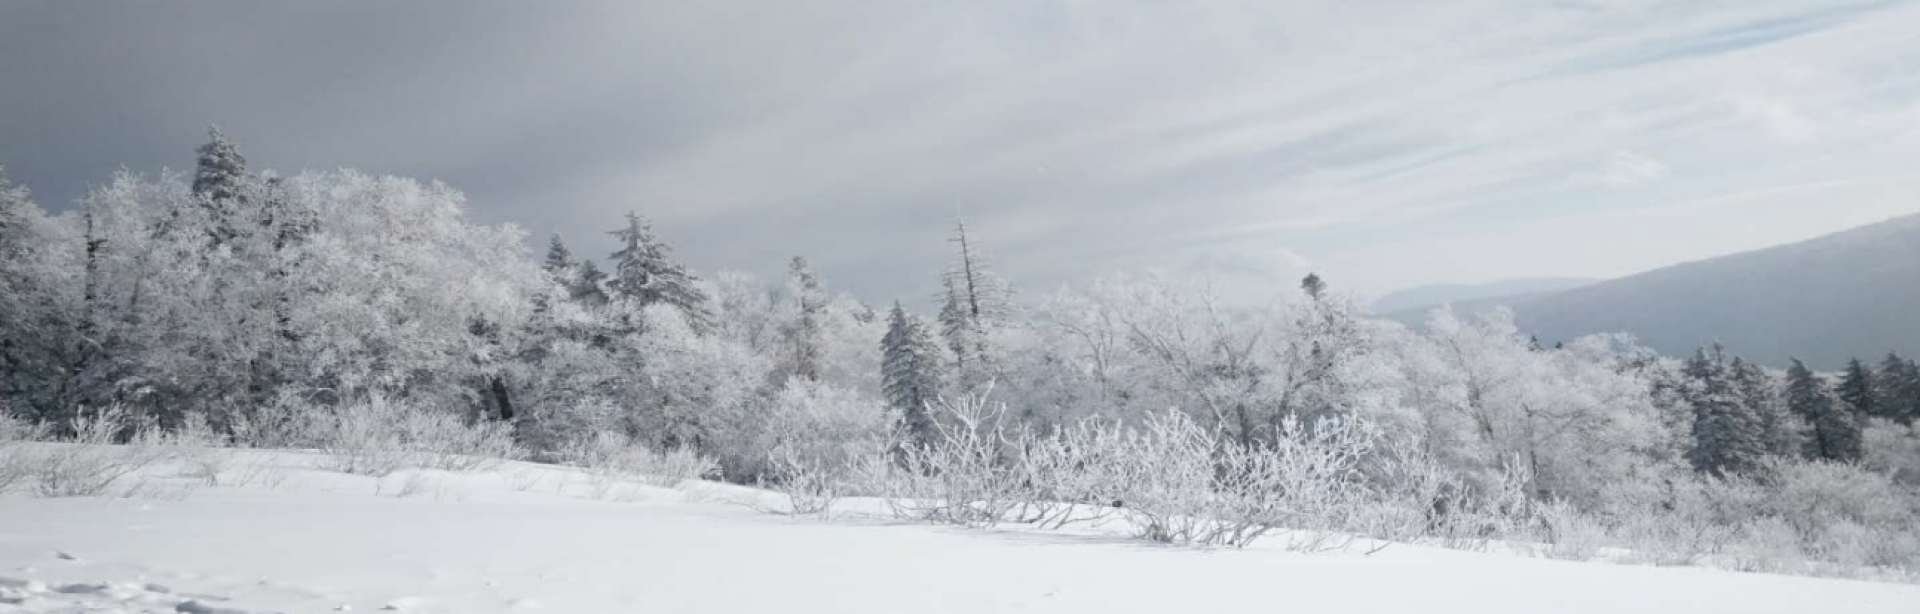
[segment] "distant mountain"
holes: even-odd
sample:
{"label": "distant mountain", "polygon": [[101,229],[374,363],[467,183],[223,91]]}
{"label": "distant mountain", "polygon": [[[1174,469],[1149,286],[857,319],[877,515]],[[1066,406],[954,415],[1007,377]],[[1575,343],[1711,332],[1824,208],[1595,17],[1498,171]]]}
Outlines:
{"label": "distant mountain", "polygon": [[1451,284],[1423,286],[1397,291],[1375,299],[1371,304],[1371,310],[1379,315],[1410,311],[1427,311],[1445,304],[1460,304],[1490,299],[1537,295],[1590,285],[1601,280],[1586,278],[1526,278],[1505,280],[1482,284]]}
{"label": "distant mountain", "polygon": [[[1538,295],[1455,303],[1456,312],[1481,312],[1501,303],[1513,308],[1520,328],[1548,343],[1598,332],[1626,331],[1665,355],[1684,356],[1697,347],[1718,341],[1744,357],[1778,367],[1796,356],[1817,369],[1836,369],[1852,356],[1876,361],[1890,351],[1920,356],[1920,215],[1911,215],[1802,242],[1673,266],[1615,280]],[[1423,316],[1403,312],[1386,316],[1403,321],[1419,321]]]}

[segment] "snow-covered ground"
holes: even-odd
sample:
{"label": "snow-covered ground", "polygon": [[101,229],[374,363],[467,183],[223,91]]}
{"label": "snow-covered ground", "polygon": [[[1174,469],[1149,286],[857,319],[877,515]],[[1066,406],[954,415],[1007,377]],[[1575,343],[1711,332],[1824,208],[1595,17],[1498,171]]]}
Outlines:
{"label": "snow-covered ground", "polygon": [[1724,572],[1706,569],[1639,567],[1398,546],[1376,553],[1298,554],[1269,549],[1200,551],[1109,538],[1004,530],[986,531],[854,520],[827,522],[762,514],[739,503],[757,493],[714,484],[687,484],[680,490],[596,482],[575,470],[514,463],[480,474],[409,472],[378,479],[308,469],[313,457],[298,453],[252,453],[245,486],[206,487],[187,477],[152,478],[130,497],[46,499],[19,492],[0,496],[0,612],[304,612],[388,610],[459,613],[512,612],[1044,612],[1112,614],[1128,612],[1469,612],[1920,613],[1920,586]]}

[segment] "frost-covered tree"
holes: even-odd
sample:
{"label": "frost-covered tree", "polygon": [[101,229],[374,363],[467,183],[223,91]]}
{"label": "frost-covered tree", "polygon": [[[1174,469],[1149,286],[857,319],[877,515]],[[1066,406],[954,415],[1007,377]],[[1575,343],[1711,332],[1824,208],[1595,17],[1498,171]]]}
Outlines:
{"label": "frost-covered tree", "polygon": [[566,279],[577,272],[581,264],[579,259],[575,258],[559,234],[556,233],[550,236],[549,247],[542,265],[542,270],[557,280]]}
{"label": "frost-covered tree", "polygon": [[796,256],[790,261],[788,287],[792,302],[793,316],[785,328],[785,335],[789,365],[788,370],[791,376],[809,381],[819,381],[822,346],[822,318],[827,305],[827,297],[815,275],[804,258]]}
{"label": "frost-covered tree", "polygon": [[1867,417],[1885,417],[1883,409],[1878,406],[1877,386],[1873,370],[1858,359],[1851,359],[1841,373],[1839,382],[1835,388],[1836,396],[1853,410],[1862,421]]}
{"label": "frost-covered tree", "polygon": [[1861,457],[1861,426],[1854,412],[1836,397],[1826,381],[1796,358],[1788,372],[1787,397],[1790,409],[1810,425],[1807,455],[1814,458],[1844,462],[1856,461]]}
{"label": "frost-covered tree", "polygon": [[244,215],[245,201],[252,179],[249,175],[245,157],[240,154],[236,145],[215,126],[210,126],[208,130],[209,141],[197,149],[198,156],[192,190],[199,207],[205,209],[214,243],[232,240],[244,227],[238,219]]}
{"label": "frost-covered tree", "polygon": [[1895,353],[1890,353],[1881,363],[1874,377],[1875,385],[1873,406],[1877,411],[1877,416],[1910,425],[1920,417],[1920,368],[1914,361],[1904,359]]}
{"label": "frost-covered tree", "polygon": [[656,304],[669,305],[685,313],[693,330],[699,332],[709,330],[713,325],[708,296],[699,288],[696,279],[671,255],[672,248],[654,235],[651,225],[636,213],[628,212],[626,227],[611,232],[620,242],[621,248],[610,255],[615,269],[607,285],[614,298],[628,301],[632,310],[639,311]]}
{"label": "frost-covered tree", "polygon": [[1722,476],[1748,472],[1757,467],[1767,451],[1765,430],[1761,416],[1748,402],[1736,380],[1736,362],[1730,361],[1723,347],[1716,344],[1711,351],[1699,349],[1684,369],[1690,379],[1689,400],[1694,409],[1693,444],[1689,457],[1695,470]]}
{"label": "frost-covered tree", "polygon": [[49,218],[31,199],[26,187],[13,185],[0,167],[0,417],[11,412],[36,419],[56,411],[60,403],[57,393],[67,378],[78,342],[75,335],[80,283],[77,255],[78,238],[72,234],[71,220]]}
{"label": "frost-covered tree", "polygon": [[881,375],[883,390],[889,405],[900,412],[903,428],[911,442],[926,442],[933,432],[933,419],[930,412],[941,393],[942,367],[941,353],[926,325],[896,302],[889,314],[887,331],[881,342],[882,360]]}
{"label": "frost-covered tree", "polygon": [[993,270],[978,240],[969,235],[965,220],[956,220],[949,242],[956,247],[955,261],[942,277],[942,308],[938,316],[942,334],[954,360],[950,384],[957,387],[957,394],[969,394],[980,390],[997,377],[994,352],[990,344],[994,329],[1006,323],[1012,314],[1011,294],[1007,285]]}
{"label": "frost-covered tree", "polygon": [[1759,418],[1761,437],[1766,453],[1774,456],[1797,457],[1805,447],[1805,428],[1803,423],[1789,411],[1779,378],[1757,364],[1736,357],[1731,368],[1734,383],[1743,401]]}

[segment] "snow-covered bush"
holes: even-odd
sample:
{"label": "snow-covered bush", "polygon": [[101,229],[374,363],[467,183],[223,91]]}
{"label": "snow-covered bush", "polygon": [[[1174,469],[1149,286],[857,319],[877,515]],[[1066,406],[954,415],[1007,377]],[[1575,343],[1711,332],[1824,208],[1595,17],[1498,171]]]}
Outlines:
{"label": "snow-covered bush", "polygon": [[161,462],[174,458],[177,452],[168,445],[166,435],[146,424],[130,421],[120,408],[110,408],[88,415],[83,413],[71,421],[72,436],[51,440],[55,445],[36,446],[26,453],[24,460],[33,492],[43,497],[101,496],[123,478]]}
{"label": "snow-covered bush", "polygon": [[1890,476],[1898,483],[1920,486],[1920,424],[1903,425],[1894,421],[1876,418],[1871,420],[1862,433],[1863,466]]}
{"label": "snow-covered bush", "polygon": [[941,401],[932,440],[921,444],[903,443],[899,449],[900,469],[877,476],[870,475],[866,487],[887,497],[897,515],[923,521],[972,526],[992,526],[1008,519],[1011,512],[1025,500],[1026,489],[1009,459],[1013,442],[1020,437],[1003,404],[990,402],[985,393]]}
{"label": "snow-covered bush", "polygon": [[771,406],[763,449],[768,450],[767,475],[761,482],[787,495],[792,513],[806,514],[827,512],[835,499],[858,487],[854,476],[861,460],[883,453],[892,444],[894,413],[879,402],[867,399],[856,392],[806,380],[790,380]]}
{"label": "snow-covered bush", "polygon": [[588,469],[591,477],[605,485],[617,480],[634,479],[654,486],[671,487],[688,480],[713,478],[719,475],[720,467],[713,459],[688,448],[674,448],[663,452],[654,450],[617,432],[603,431],[589,434],[566,443],[559,452],[564,462]]}
{"label": "snow-covered bush", "polygon": [[381,477],[403,468],[420,468],[456,471],[477,471],[497,466],[500,460],[518,458],[519,452],[512,439],[511,426],[499,423],[470,424],[451,413],[418,407],[375,394],[359,402],[345,404],[329,409],[317,432],[324,458],[322,467],[330,470]]}

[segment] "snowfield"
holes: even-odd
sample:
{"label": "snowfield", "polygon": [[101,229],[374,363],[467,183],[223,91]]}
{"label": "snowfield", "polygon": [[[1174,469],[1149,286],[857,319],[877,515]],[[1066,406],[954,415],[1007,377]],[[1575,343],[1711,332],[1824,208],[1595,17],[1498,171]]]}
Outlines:
{"label": "snowfield", "polygon": [[22,491],[0,496],[0,612],[321,612],[334,611],[615,613],[620,612],[1043,612],[1102,614],[1134,612],[1472,612],[1476,614],[1554,612],[1920,613],[1920,586],[1675,568],[1627,566],[1396,545],[1378,553],[1295,554],[1271,549],[1197,551],[1092,535],[947,528],[847,517],[830,522],[765,514],[752,508],[770,502],[766,493],[716,484],[686,483],[679,490],[604,481],[572,469],[517,463],[478,473],[403,472],[380,479],[312,470],[313,455],[291,452],[247,452],[233,462],[250,474],[245,485],[212,486],[169,470],[128,481],[129,497],[37,498]]}

